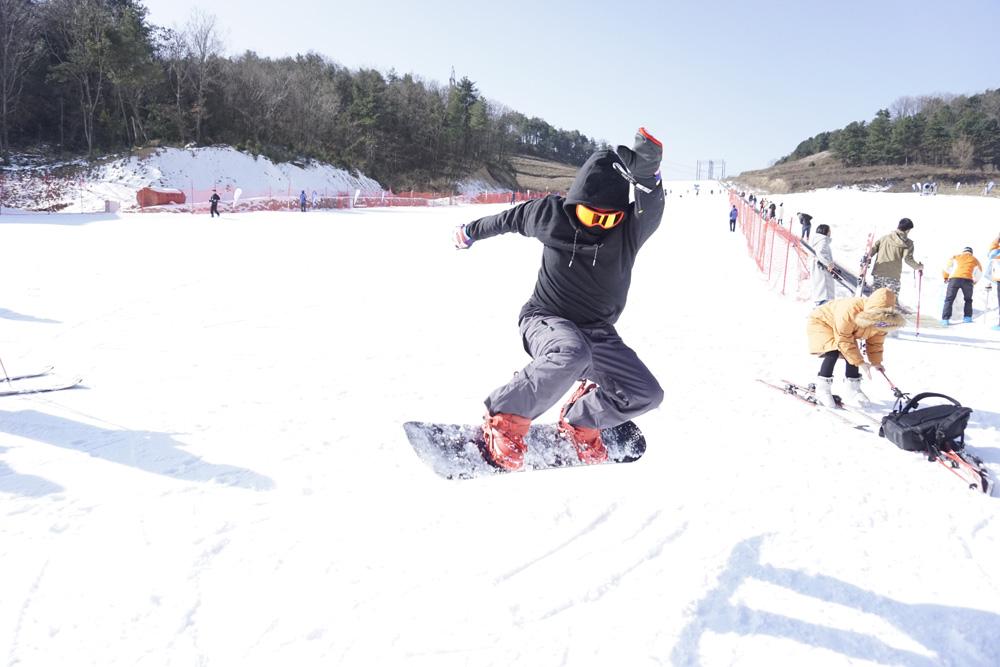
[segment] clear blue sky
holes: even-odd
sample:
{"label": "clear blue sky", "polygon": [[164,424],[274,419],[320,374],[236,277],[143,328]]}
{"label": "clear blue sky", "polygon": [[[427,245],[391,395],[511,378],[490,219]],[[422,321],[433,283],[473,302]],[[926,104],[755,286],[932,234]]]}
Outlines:
{"label": "clear blue sky", "polygon": [[799,141],[857,120],[866,120],[901,96],[940,93],[973,93],[1000,87],[1000,0],[973,0],[927,3],[894,0],[788,1],[583,1],[475,3],[452,0],[373,0],[348,3],[337,0],[212,0],[146,0],[151,23],[163,26],[183,25],[195,7],[218,16],[228,55],[250,50],[273,57],[316,51],[349,68],[393,69],[445,84],[453,66],[458,77],[468,76],[485,97],[564,129],[576,129],[593,138],[630,144],[636,127],[644,125],[665,142],[664,173],[669,178],[692,178],[696,159],[725,158],[729,174],[761,167],[793,150]]}

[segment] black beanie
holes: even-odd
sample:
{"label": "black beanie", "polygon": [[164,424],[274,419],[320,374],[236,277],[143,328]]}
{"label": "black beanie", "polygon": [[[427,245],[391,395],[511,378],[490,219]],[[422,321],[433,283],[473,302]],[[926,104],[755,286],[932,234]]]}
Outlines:
{"label": "black beanie", "polygon": [[908,218],[903,218],[899,221],[897,229],[905,231],[911,230],[914,226],[912,221]]}

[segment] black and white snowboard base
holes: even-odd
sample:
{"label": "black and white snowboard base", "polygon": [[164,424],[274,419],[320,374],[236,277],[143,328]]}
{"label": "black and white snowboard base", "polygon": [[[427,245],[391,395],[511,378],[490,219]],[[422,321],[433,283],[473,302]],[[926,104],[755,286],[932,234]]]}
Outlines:
{"label": "black and white snowboard base", "polygon": [[[403,426],[409,440],[418,456],[440,476],[449,479],[468,479],[510,472],[495,466],[484,457],[484,444],[481,425],[465,425],[406,422]],[[525,439],[527,450],[523,470],[535,470],[572,467],[585,465],[580,461],[572,444],[559,436],[556,425],[532,425]],[[644,436],[635,424],[630,421],[602,431],[602,438],[609,455],[608,463],[628,463],[639,459],[645,453],[646,445]]]}

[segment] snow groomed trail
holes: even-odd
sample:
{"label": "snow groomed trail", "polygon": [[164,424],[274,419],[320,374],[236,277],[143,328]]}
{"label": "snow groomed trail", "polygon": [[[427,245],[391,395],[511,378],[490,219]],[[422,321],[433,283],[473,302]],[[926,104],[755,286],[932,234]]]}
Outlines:
{"label": "snow groomed trail", "polygon": [[[453,225],[500,210],[499,206],[232,215],[21,216],[0,222],[4,244],[20,249],[0,264],[0,352],[9,371],[51,363],[86,378],[84,390],[4,399],[0,412],[0,651],[7,665],[607,665],[857,664],[990,665],[1000,663],[1000,579],[999,499],[969,492],[932,465],[869,434],[856,432],[756,382],[763,375],[810,380],[819,364],[805,352],[804,319],[810,306],[770,291],[746,253],[744,237],[729,233],[724,195],[678,196],[669,196],[663,226],[640,254],[619,332],[660,378],[668,398],[662,408],[639,419],[650,448],[636,464],[551,471],[460,482],[441,480],[416,459],[401,430],[403,421],[477,421],[483,396],[525,363],[515,319],[533,284],[541,249],[534,240],[502,236],[456,252],[448,241]],[[1000,405],[986,369],[996,362],[997,335],[978,323],[888,342],[885,363],[891,378],[907,391],[940,390],[975,408],[968,444],[1000,471]],[[916,220],[917,255],[930,267],[954,245],[985,244],[990,236],[980,221],[1000,217],[959,196],[927,201],[900,195],[841,192],[797,195],[784,208],[809,205],[815,221],[834,225],[834,257],[848,262],[872,227],[888,231],[903,214]],[[892,406],[889,389],[872,380],[864,388],[886,411]]]}

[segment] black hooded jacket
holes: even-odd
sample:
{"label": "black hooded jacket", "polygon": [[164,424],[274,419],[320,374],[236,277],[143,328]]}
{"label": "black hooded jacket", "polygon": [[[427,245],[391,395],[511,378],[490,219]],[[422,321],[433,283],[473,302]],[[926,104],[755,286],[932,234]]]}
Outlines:
{"label": "black hooded jacket", "polygon": [[[482,218],[465,226],[465,232],[475,241],[506,233],[514,232],[539,239],[544,245],[541,267],[533,294],[521,311],[519,318],[539,314],[565,317],[583,328],[616,323],[625,306],[637,252],[659,226],[664,207],[664,197],[661,185],[653,177],[637,180],[653,192],[646,194],[636,187],[634,204],[629,202],[629,184],[614,168],[614,163],[623,164],[613,150],[602,150],[593,154],[579,170],[566,197],[552,195],[529,201],[496,215]],[[574,209],[577,204],[585,204],[593,208],[626,211],[626,216],[620,224],[609,230],[587,228],[577,220]]]}

